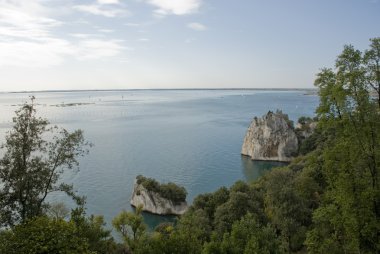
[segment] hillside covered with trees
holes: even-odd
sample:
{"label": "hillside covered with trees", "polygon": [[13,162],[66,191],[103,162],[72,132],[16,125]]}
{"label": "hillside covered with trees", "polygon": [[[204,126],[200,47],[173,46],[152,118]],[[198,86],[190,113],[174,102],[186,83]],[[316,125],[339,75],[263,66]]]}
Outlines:
{"label": "hillside covered with trees", "polygon": [[[351,46],[346,46],[336,60],[335,69],[324,68],[318,74],[314,84],[319,90],[320,104],[316,111],[317,128],[313,135],[303,141],[301,154],[286,167],[273,169],[256,181],[248,183],[239,181],[228,188],[224,186],[212,193],[201,194],[195,198],[189,210],[174,223],[163,223],[152,231],[147,230],[139,208],[134,212],[121,212],[113,221],[113,226],[123,239],[123,243],[117,243],[112,237],[101,216],[88,216],[85,212],[85,198],[76,196],[71,186],[58,184],[62,170],[71,169],[76,165],[76,158],[84,154],[89,144],[84,139],[81,131],[70,133],[64,130],[48,129],[48,122],[35,116],[34,104],[25,104],[16,114],[13,131],[7,136],[4,156],[0,161],[0,224],[3,228],[0,234],[0,253],[139,253],[144,254],[157,253],[269,253],[380,253],[380,78],[380,38],[370,39],[370,48],[362,52]],[[45,196],[52,191],[64,191],[75,199],[78,205],[68,216],[62,209],[46,202]],[[52,141],[44,141],[41,135],[47,131],[56,133]],[[180,200],[184,191],[174,198]],[[168,193],[173,196],[172,189]]]}

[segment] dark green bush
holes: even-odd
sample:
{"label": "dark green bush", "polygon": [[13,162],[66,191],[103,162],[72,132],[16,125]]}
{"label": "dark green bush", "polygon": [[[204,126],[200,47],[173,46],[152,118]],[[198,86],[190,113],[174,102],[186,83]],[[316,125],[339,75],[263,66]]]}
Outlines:
{"label": "dark green bush", "polygon": [[181,186],[179,186],[174,183],[170,182],[166,184],[161,184],[154,179],[145,177],[141,175],[137,176],[137,183],[143,185],[143,187],[149,191],[157,193],[162,197],[171,201],[177,204],[186,200],[187,192],[185,188]]}

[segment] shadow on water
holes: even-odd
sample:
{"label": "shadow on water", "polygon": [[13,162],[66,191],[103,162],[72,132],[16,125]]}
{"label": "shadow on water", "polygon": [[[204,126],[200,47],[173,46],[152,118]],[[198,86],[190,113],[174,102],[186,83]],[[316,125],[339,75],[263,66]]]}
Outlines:
{"label": "shadow on water", "polygon": [[[175,222],[178,217],[174,215],[158,215],[143,211],[142,214],[144,221],[144,222],[147,226],[149,231],[153,231],[155,228],[157,226],[162,223],[168,222],[171,223],[175,223]],[[136,210],[136,208],[132,206],[131,207],[132,211],[135,212]]]}
{"label": "shadow on water", "polygon": [[251,158],[247,156],[241,156],[241,160],[242,170],[244,175],[247,182],[250,182],[256,180],[261,176],[271,169],[276,167],[280,167],[288,165],[289,163],[284,162],[270,161],[255,161],[251,160]]}
{"label": "shadow on water", "polygon": [[171,223],[175,223],[177,216],[171,215],[164,215],[166,216],[151,214],[152,213],[143,212],[142,214],[144,219],[144,223],[147,225],[148,225],[149,230],[154,230],[156,226],[157,226],[161,223],[169,222]]}

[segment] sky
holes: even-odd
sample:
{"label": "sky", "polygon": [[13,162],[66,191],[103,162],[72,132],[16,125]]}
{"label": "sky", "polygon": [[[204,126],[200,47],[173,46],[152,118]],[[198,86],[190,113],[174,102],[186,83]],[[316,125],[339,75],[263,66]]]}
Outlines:
{"label": "sky", "polygon": [[335,59],[345,44],[351,44],[362,50],[368,48],[369,38],[380,37],[380,0],[85,0],[0,0],[0,91],[72,90],[103,89],[208,88],[312,88],[316,73],[323,67],[333,67]]}

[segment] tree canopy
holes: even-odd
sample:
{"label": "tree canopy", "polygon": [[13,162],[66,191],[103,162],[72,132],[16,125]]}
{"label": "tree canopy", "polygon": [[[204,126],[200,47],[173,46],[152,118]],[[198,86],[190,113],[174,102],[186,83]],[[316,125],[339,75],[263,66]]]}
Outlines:
{"label": "tree canopy", "polygon": [[50,205],[45,201],[48,194],[57,191],[62,191],[73,197],[77,202],[82,202],[81,198],[76,196],[72,186],[59,181],[62,174],[66,169],[72,169],[78,166],[78,157],[86,154],[89,144],[85,139],[81,130],[70,132],[62,128],[50,125],[48,120],[37,116],[36,111],[36,107],[33,96],[29,102],[25,102],[20,109],[16,111],[16,115],[13,119],[13,128],[8,133],[6,137],[6,141],[1,148],[5,150],[4,156],[0,160],[0,226],[11,226],[43,214],[45,209]]}
{"label": "tree canopy", "polygon": [[156,179],[145,177],[141,175],[140,175],[138,176],[137,177],[137,183],[142,185],[143,187],[149,191],[154,192],[158,194],[162,197],[166,199],[170,200],[175,203],[180,203],[186,201],[187,192],[185,188],[176,184],[171,182],[167,183],[160,183],[155,180]]}

